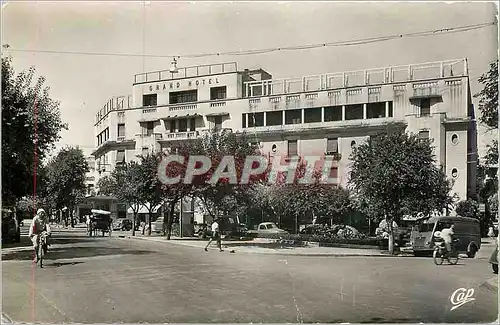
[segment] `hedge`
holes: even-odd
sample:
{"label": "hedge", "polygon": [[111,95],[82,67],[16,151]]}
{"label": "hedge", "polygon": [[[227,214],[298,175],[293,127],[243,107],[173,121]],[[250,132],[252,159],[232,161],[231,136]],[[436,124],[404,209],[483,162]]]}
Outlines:
{"label": "hedge", "polygon": [[363,246],[379,246],[383,245],[380,238],[367,237],[353,238],[329,237],[315,235],[297,234],[260,234],[256,236],[260,238],[275,239],[280,239],[289,241],[306,242],[316,242],[320,243],[320,246],[331,246],[329,244],[358,245]]}

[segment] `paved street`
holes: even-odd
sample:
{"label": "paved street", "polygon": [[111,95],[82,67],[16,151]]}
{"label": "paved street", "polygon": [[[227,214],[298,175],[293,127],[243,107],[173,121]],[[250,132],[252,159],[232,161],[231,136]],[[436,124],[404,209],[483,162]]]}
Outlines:
{"label": "paved street", "polygon": [[[114,238],[87,238],[80,229],[56,233],[44,269],[33,267],[28,239],[23,236],[21,245],[5,245],[2,252],[3,285],[3,312],[15,322],[60,322],[95,323],[143,322],[157,323],[176,322],[261,322],[272,323],[295,322],[472,322],[493,322],[497,317],[497,291],[483,283],[493,276],[490,265],[483,259],[463,259],[455,266],[435,266],[430,258],[336,257],[290,256],[220,252],[214,250],[207,252],[197,248],[164,243]],[[474,300],[452,311],[450,297],[459,288],[474,289]]]}

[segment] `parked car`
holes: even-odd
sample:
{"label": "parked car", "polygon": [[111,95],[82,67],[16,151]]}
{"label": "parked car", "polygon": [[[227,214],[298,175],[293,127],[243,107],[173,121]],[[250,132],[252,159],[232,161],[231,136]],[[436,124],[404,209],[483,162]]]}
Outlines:
{"label": "parked car", "polygon": [[18,243],[20,242],[20,227],[17,219],[13,211],[9,209],[2,209],[2,242],[7,243],[11,242]]}
{"label": "parked car", "polygon": [[272,222],[262,222],[264,223],[260,223],[257,227],[257,230],[248,231],[249,234],[285,234],[289,233],[285,230],[278,228],[276,224]]}
{"label": "parked car", "polygon": [[132,228],[132,221],[128,219],[118,219],[113,225],[113,230],[115,230],[130,231]]}
{"label": "parked car", "polygon": [[151,231],[157,233],[161,233],[163,229],[164,219],[164,217],[159,217],[155,220],[157,221],[152,222],[151,227]]}

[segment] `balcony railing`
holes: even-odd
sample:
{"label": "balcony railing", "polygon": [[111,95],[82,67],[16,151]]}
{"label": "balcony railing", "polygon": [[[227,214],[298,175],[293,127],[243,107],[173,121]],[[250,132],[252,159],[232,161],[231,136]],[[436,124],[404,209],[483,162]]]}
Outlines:
{"label": "balcony railing", "polygon": [[197,131],[184,131],[186,132],[181,132],[167,133],[165,139],[168,140],[187,139],[195,138],[199,136],[199,132]]}
{"label": "balcony railing", "polygon": [[110,112],[112,111],[119,110],[127,109],[132,107],[132,97],[133,96],[130,95],[126,96],[120,96],[111,98],[99,111],[96,115],[96,122],[100,121],[100,120]]}
{"label": "balcony railing", "polygon": [[177,73],[172,73],[168,70],[163,70],[136,74],[134,79],[134,83],[153,82],[157,81],[178,79],[185,78],[192,78],[196,77],[216,74],[225,73],[237,72],[237,62],[229,62],[227,63],[214,64],[206,65],[202,65],[179,68]]}
{"label": "balcony railing", "polygon": [[181,105],[171,106],[169,107],[169,111],[173,112],[174,111],[194,110],[198,109],[197,108],[197,104],[189,104],[187,105]]}
{"label": "balcony railing", "polygon": [[278,79],[245,82],[246,91],[247,97],[280,95],[303,92],[311,92],[330,89],[381,84],[386,83],[405,82],[419,80],[443,78],[443,77],[468,76],[467,58],[458,60],[453,60],[416,64],[405,65],[363,70],[332,73],[294,78]]}

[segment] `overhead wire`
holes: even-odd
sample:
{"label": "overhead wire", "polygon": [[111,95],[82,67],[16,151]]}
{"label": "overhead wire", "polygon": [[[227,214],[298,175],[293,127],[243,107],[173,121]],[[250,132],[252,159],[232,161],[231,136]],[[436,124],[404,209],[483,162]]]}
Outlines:
{"label": "overhead wire", "polygon": [[144,53],[140,54],[128,53],[83,52],[79,51],[65,51],[49,50],[27,49],[18,49],[10,47],[5,48],[6,51],[54,54],[80,55],[99,56],[133,57],[166,58],[198,58],[218,56],[232,56],[253,55],[269,53],[281,51],[296,51],[320,48],[350,46],[362,45],[388,41],[403,38],[432,36],[446,34],[466,32],[492,26],[497,24],[497,21],[493,22],[444,28],[417,32],[390,35],[349,40],[311,44],[294,45],[290,46],[259,49],[251,49],[235,51],[215,52],[176,55],[172,54],[148,54]]}

